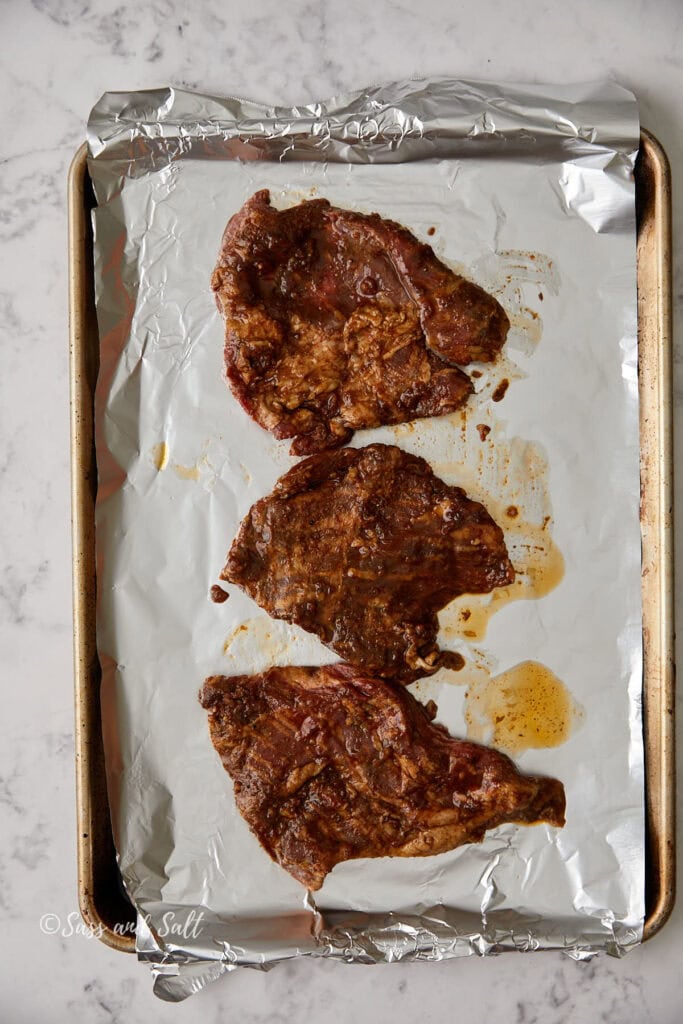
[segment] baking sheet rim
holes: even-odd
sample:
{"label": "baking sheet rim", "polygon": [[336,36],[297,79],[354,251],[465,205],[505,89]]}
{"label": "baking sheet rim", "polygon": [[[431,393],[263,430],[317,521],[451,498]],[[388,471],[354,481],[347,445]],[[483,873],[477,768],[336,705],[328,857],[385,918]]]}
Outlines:
{"label": "baking sheet rim", "polygon": [[[674,907],[675,873],[673,594],[671,298],[671,243],[670,170],[665,152],[653,134],[642,128],[639,161],[646,161],[652,185],[638,227],[638,330],[641,442],[641,517],[643,561],[644,733],[646,776],[647,911],[643,931],[644,942],[660,931]],[[98,853],[93,840],[95,814],[109,813],[109,808],[96,808],[92,800],[94,760],[92,733],[95,714],[99,721],[99,691],[94,630],[94,507],[88,473],[92,458],[93,430],[93,390],[87,378],[87,305],[87,254],[84,250],[91,227],[85,204],[87,149],[85,142],[74,155],[68,174],[71,443],[75,713],[79,905],[85,922],[105,944],[122,951],[135,952],[134,934],[125,930],[129,922],[106,923],[99,909],[93,869]],[[652,249],[647,262],[644,257],[647,246]]]}

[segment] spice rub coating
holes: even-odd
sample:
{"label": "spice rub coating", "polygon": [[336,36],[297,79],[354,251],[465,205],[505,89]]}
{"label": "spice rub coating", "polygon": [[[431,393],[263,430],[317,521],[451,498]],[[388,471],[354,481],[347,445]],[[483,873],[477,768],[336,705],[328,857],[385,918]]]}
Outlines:
{"label": "spice rub coating", "polygon": [[444,728],[431,722],[434,711],[421,705],[410,693],[343,664],[318,668],[276,667],[258,675],[208,678],[199,697],[208,712],[211,740],[233,782],[238,809],[268,854],[302,884],[315,891],[338,862],[361,857],[424,856],[445,852],[463,844],[481,841],[486,831],[504,822],[564,824],[565,798],[562,784],[555,779],[521,775],[508,757],[487,747],[451,737]]}
{"label": "spice rub coating", "polygon": [[296,624],[313,633],[344,660],[369,673],[405,683],[435,672],[448,657],[437,645],[438,611],[462,593],[486,593],[515,579],[502,532],[482,504],[469,499],[461,488],[449,486],[434,474],[426,460],[391,445],[375,444],[358,449],[346,448],[309,457],[280,478],[271,494],[258,501],[244,518],[220,578],[238,585],[272,616]]}
{"label": "spice rub coating", "polygon": [[333,207],[326,199],[311,200],[281,212],[271,207],[268,189],[255,193],[228,222],[211,284],[225,322],[225,373],[230,388],[249,415],[278,438],[293,438],[291,454],[304,455],[345,444],[355,430],[445,414],[460,407],[473,391],[471,380],[456,364],[493,360],[505,341],[510,322],[499,303],[478,286],[453,272],[401,225],[374,214],[365,215]]}

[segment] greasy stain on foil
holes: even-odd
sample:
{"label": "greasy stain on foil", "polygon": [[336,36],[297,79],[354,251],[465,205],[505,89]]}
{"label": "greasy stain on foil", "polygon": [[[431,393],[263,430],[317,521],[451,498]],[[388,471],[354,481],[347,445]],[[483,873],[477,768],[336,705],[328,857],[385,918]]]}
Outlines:
{"label": "greasy stain on foil", "polygon": [[[560,278],[555,259],[544,253],[530,250],[504,249],[487,254],[469,266],[447,258],[443,243],[433,247],[443,261],[455,272],[472,281],[497,298],[507,313],[510,323],[505,349],[515,350],[527,356],[532,355],[541,340],[543,332],[543,321],[539,310],[533,307],[535,302],[543,302],[546,295],[557,296],[560,289]],[[497,360],[490,368],[496,369]]]}
{"label": "greasy stain on foil", "polygon": [[211,439],[204,443],[201,454],[194,463],[186,464],[174,462],[171,467],[178,478],[185,481],[194,482],[203,481],[205,487],[210,490],[214,485],[218,475],[218,471],[209,456],[209,450],[211,446]]}
{"label": "greasy stain on foil", "polygon": [[[491,617],[507,605],[518,600],[541,599],[557,587],[564,577],[565,566],[562,554],[549,533],[550,520],[539,525],[515,519],[520,514],[516,505],[511,505],[501,514],[493,511],[493,503],[489,502],[489,509],[498,523],[504,528],[509,555],[516,573],[515,582],[485,595],[464,595],[451,603],[440,615],[440,623],[445,636],[461,636],[468,640],[481,640],[485,637]],[[514,512],[514,523],[504,521]]]}
{"label": "greasy stain on foil", "polygon": [[506,345],[526,355],[531,355],[541,340],[543,331],[543,322],[539,311],[533,308],[526,296],[527,291],[537,301],[543,301],[543,294],[558,295],[560,286],[560,279],[555,260],[544,253],[526,250],[508,249],[489,254],[477,261],[470,271],[474,280],[497,298],[506,311],[510,321],[510,329]]}
{"label": "greasy stain on foil", "polygon": [[515,437],[507,437],[504,425],[495,419],[490,401],[481,392],[463,409],[444,418],[450,420],[453,429],[443,432],[438,421],[421,421],[419,425],[402,425],[391,429],[403,448],[427,459],[435,473],[449,485],[462,487],[471,498],[482,503],[503,531],[509,556],[515,571],[513,584],[482,595],[467,594],[455,599],[439,613],[441,635],[446,641],[459,637],[470,643],[485,638],[490,618],[513,601],[544,598],[562,582],[565,569],[563,556],[552,535],[553,516],[548,486],[548,461],[542,445]]}
{"label": "greasy stain on foil", "polygon": [[177,463],[173,463],[173,469],[175,473],[180,479],[186,480],[199,481],[201,474],[200,466],[199,462],[191,466],[188,466]]}
{"label": "greasy stain on foil", "polygon": [[320,195],[320,191],[318,185],[313,185],[307,189],[290,187],[277,190],[271,190],[271,200],[277,208],[282,210],[291,208],[305,202],[320,198],[327,198]]}
{"label": "greasy stain on foil", "polygon": [[240,666],[240,671],[244,671],[243,665],[250,665],[250,672],[262,671],[273,666],[292,663],[293,647],[291,630],[286,623],[263,617],[255,617],[243,621],[230,632],[223,643],[223,653],[228,660]]}
{"label": "greasy stain on foil", "polygon": [[155,466],[158,471],[163,471],[167,467],[169,458],[169,449],[166,442],[162,442],[153,446],[151,450],[151,456]]}
{"label": "greasy stain on foil", "polygon": [[391,428],[397,441],[405,448],[425,458],[447,484],[463,487],[470,497],[481,502],[504,531],[507,549],[516,574],[513,584],[484,595],[464,595],[449,604],[439,615],[442,636],[447,640],[461,638],[470,643],[485,638],[490,617],[515,600],[543,598],[559,585],[564,575],[564,559],[552,536],[552,510],[548,486],[549,463],[542,445],[507,435],[506,424],[498,415],[504,412],[504,403],[515,382],[527,375],[513,359],[514,350],[531,355],[542,337],[543,324],[539,313],[526,303],[525,293],[531,289],[538,302],[541,294],[557,295],[560,282],[553,259],[539,252],[507,250],[489,255],[470,268],[454,266],[455,271],[471,278],[497,296],[510,318],[511,327],[505,347],[492,364],[476,364],[468,370],[477,390],[464,407],[446,417],[403,424]]}
{"label": "greasy stain on foil", "polygon": [[583,719],[583,709],[573,698],[567,687],[547,666],[535,661],[525,661],[492,678],[483,668],[471,674],[465,698],[465,718],[468,738],[476,742],[485,743],[513,755],[518,755],[529,749],[557,747],[567,741],[575,727]]}

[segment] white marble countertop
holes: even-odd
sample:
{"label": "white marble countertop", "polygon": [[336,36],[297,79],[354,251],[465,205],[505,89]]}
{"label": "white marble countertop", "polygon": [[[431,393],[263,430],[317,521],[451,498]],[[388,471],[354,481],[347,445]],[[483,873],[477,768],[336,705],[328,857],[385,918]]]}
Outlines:
{"label": "white marble countertop", "polygon": [[[674,1024],[680,1020],[679,972],[683,954],[683,900],[660,935],[619,962],[604,956],[584,965],[553,954],[363,968],[316,961],[282,966],[270,972],[238,971],[177,1008],[155,1000],[146,968],[90,938],[67,932],[77,919],[72,688],[66,228],[65,188],[68,165],[82,139],[89,109],[103,91],[175,85],[284,103],[327,97],[342,90],[425,72],[525,81],[577,81],[612,76],[639,96],[643,123],[661,139],[674,167],[674,239],[683,238],[683,7],[679,0],[578,0],[562,6],[536,0],[459,2],[455,0],[344,0],[153,0],[3,0],[0,17],[3,43],[0,59],[0,240],[3,252],[0,303],[3,369],[0,379],[0,505],[0,641],[5,709],[0,722],[0,905],[2,909],[0,1019],[8,1024],[181,1021],[332,1022],[342,1018],[377,1024],[406,1020],[486,1019],[489,1024],[565,1024],[590,1021]],[[676,441],[683,441],[683,346],[676,347]],[[59,916],[62,935],[42,934],[39,921],[47,913]],[[677,260],[673,284],[678,313],[683,305],[682,264]]]}

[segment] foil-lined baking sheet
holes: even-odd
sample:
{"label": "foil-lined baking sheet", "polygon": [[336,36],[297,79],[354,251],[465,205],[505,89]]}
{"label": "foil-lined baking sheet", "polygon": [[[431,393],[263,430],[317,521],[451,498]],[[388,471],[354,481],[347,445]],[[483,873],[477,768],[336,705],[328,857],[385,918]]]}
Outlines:
{"label": "foil-lined baking sheet", "polygon": [[[124,884],[138,911],[137,955],[152,965],[157,995],[177,1001],[226,971],[309,954],[369,963],[556,947],[579,959],[603,951],[620,956],[640,940],[644,913],[643,780],[635,217],[633,173],[639,130],[635,99],[611,82],[567,87],[498,85],[440,79],[404,82],[298,108],[276,108],[173,90],[104,95],[89,122],[90,171],[99,204],[94,212],[96,284],[101,360],[96,400],[98,632],[107,769],[116,845]],[[509,339],[498,362],[477,368],[476,394],[463,413],[356,433],[351,443],[391,442],[426,458],[439,475],[485,503],[504,530],[520,588],[485,598],[460,598],[440,614],[440,646],[462,652],[467,664],[460,674],[444,670],[410,688],[419,700],[436,700],[439,718],[453,734],[496,743],[511,753],[521,770],[561,778],[567,793],[566,827],[502,825],[474,844],[434,857],[361,860],[339,864],[312,895],[267,857],[236,810],[231,783],[211,745],[197,691],[207,675],[259,671],[273,664],[322,664],[337,660],[314,636],[271,618],[234,587],[223,606],[208,600],[242,516],[293,463],[287,449],[248,419],[222,380],[223,327],[208,284],[226,222],[251,194],[265,187],[280,208],[312,197],[397,220],[430,244],[445,262],[498,296],[512,320]],[[559,703],[545,705],[546,736],[526,723],[521,740],[496,728],[495,706],[520,682],[517,667],[531,662]]]}

